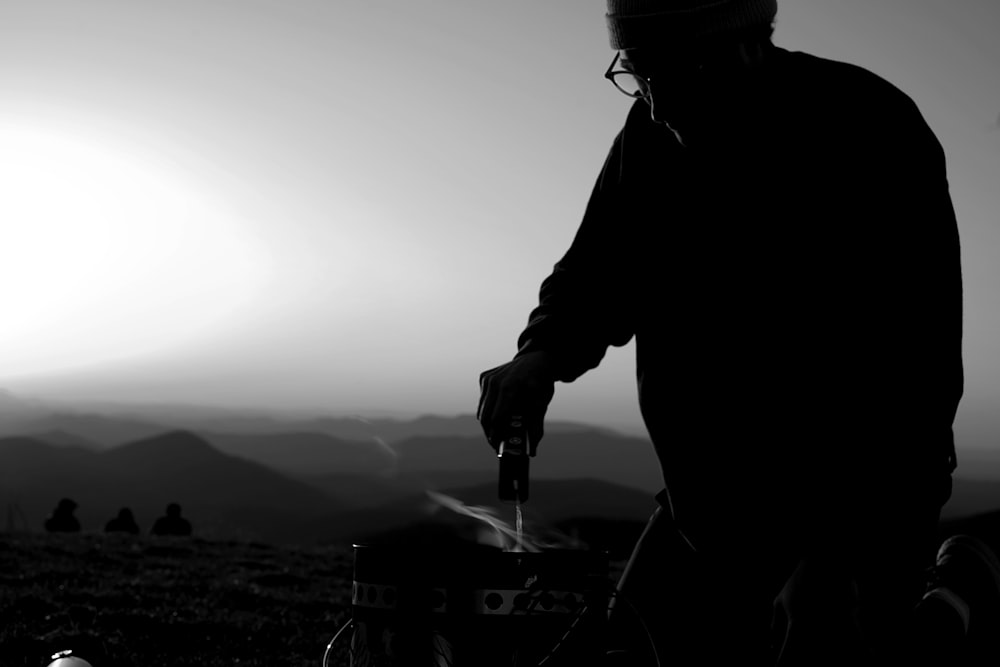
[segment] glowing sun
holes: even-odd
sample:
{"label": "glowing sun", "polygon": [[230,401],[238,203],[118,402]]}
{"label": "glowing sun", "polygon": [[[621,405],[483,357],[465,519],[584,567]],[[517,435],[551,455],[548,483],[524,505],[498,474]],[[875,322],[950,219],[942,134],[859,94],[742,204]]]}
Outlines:
{"label": "glowing sun", "polygon": [[182,171],[104,143],[33,128],[0,125],[0,332],[0,375],[8,377],[53,372],[159,351],[218,331],[259,289],[268,275],[268,255],[226,205],[185,179]]}

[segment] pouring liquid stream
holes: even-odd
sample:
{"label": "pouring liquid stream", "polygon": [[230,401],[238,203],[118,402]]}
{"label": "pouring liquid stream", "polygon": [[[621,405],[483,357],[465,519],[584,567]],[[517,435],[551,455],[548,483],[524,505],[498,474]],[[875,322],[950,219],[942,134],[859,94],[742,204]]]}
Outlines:
{"label": "pouring liquid stream", "polygon": [[519,501],[515,506],[515,516],[516,538],[515,551],[519,552],[523,551],[523,529],[521,505]]}
{"label": "pouring liquid stream", "polygon": [[514,482],[514,486],[516,498],[515,507],[515,522],[516,542],[514,546],[514,551],[519,552],[523,552],[523,521],[520,497],[518,493],[518,484],[516,480]]}

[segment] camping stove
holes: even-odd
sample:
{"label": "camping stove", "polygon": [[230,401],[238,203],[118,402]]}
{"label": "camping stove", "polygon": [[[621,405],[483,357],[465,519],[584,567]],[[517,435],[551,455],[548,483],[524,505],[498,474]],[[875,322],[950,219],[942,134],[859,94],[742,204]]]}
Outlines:
{"label": "camping stove", "polygon": [[436,550],[355,544],[350,661],[351,667],[478,667],[547,666],[595,664],[595,656],[603,655],[604,628],[611,588],[608,576],[608,556],[603,552],[564,549],[532,552],[513,552],[479,544]]}

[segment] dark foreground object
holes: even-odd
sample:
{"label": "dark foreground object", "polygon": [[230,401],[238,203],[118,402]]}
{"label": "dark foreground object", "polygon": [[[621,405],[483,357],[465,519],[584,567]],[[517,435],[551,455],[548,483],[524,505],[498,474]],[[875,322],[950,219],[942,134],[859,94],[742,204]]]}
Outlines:
{"label": "dark foreground object", "polygon": [[381,665],[395,667],[502,667],[545,664],[554,667],[595,663],[603,653],[606,617],[611,587],[607,555],[598,551],[555,549],[529,553],[509,552],[483,545],[425,549],[403,548],[396,546],[356,545],[353,590],[353,626],[347,642],[355,665]]}

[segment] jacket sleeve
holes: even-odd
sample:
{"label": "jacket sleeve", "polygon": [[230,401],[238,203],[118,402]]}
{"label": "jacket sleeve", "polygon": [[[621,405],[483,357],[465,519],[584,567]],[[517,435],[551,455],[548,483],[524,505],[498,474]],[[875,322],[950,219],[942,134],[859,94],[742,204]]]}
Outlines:
{"label": "jacket sleeve", "polygon": [[874,344],[868,359],[867,381],[854,389],[873,417],[869,423],[877,425],[873,433],[898,454],[915,449],[935,456],[946,448],[954,469],[954,439],[952,426],[963,391],[962,332],[962,283],[959,232],[948,184],[944,150],[911,99],[904,98],[901,105],[891,105],[898,112],[880,122],[872,139],[877,149],[868,168],[872,227],[860,236],[860,243],[871,250],[862,267],[869,293],[860,299],[865,328],[857,334],[870,336]]}
{"label": "jacket sleeve", "polygon": [[518,356],[541,349],[551,354],[556,363],[557,380],[570,382],[599,365],[609,345],[623,346],[631,340],[635,327],[635,266],[630,251],[636,220],[629,204],[635,199],[627,196],[628,185],[623,177],[627,138],[630,132],[628,122],[616,136],[590,196],[582,221],[570,247],[541,285],[538,306],[530,312],[528,324],[518,338]]}

